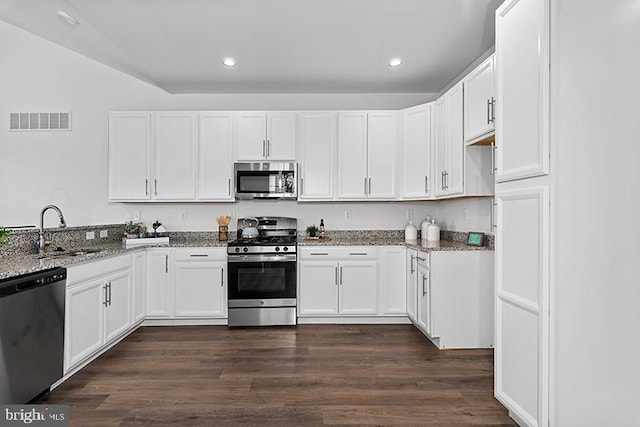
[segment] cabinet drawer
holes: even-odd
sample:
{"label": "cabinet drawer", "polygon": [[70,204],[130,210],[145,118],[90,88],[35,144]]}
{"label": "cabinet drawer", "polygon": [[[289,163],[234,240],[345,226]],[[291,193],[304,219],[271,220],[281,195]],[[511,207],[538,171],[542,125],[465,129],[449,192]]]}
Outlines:
{"label": "cabinet drawer", "polygon": [[207,260],[226,261],[226,247],[217,247],[215,248],[176,248],[172,250],[175,261],[190,261]]}
{"label": "cabinet drawer", "polygon": [[373,246],[348,246],[343,247],[327,246],[316,246],[314,247],[304,247],[300,248],[300,259],[310,260],[317,259],[349,260],[370,259],[377,259],[377,247]]}
{"label": "cabinet drawer", "polygon": [[94,261],[85,262],[77,265],[73,265],[67,268],[67,286],[117,271],[130,268],[132,264],[131,254],[124,254]]}

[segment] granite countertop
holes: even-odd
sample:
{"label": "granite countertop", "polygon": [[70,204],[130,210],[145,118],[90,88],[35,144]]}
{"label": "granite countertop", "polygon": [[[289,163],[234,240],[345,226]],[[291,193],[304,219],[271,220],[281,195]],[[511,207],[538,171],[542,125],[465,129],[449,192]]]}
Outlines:
{"label": "granite countertop", "polygon": [[433,251],[470,251],[482,250],[480,251],[493,250],[486,246],[470,246],[464,243],[440,240],[440,242],[430,242],[423,240],[406,241],[403,239],[378,237],[372,238],[350,239],[333,238],[325,240],[315,240],[303,238],[298,239],[298,246],[406,246],[409,248],[424,251],[432,250]]}
{"label": "granite countertop", "polygon": [[74,256],[64,256],[49,258],[39,259],[36,254],[19,254],[12,256],[0,257],[0,279],[3,279],[62,266],[69,266],[87,261],[94,261],[99,259],[136,251],[147,248],[160,247],[170,248],[173,247],[226,247],[226,242],[208,239],[172,239],[169,244],[159,245],[151,245],[127,247],[122,243],[118,242],[105,244],[95,247],[101,251]]}
{"label": "granite countertop", "polygon": [[[149,248],[158,247],[178,248],[183,247],[226,247],[226,242],[210,239],[190,239],[172,238],[169,244],[126,247],[120,242],[106,243],[98,247],[99,252],[73,256],[65,256],[50,258],[38,259],[36,254],[18,254],[11,256],[0,257],[0,279],[8,278],[61,266],[70,266],[76,264]],[[409,248],[418,250],[447,251],[492,250],[485,246],[477,247],[469,246],[464,243],[448,241],[430,242],[419,240],[407,242],[399,238],[378,236],[371,238],[333,238],[326,240],[313,240],[302,238],[298,238],[298,246],[405,246]]]}

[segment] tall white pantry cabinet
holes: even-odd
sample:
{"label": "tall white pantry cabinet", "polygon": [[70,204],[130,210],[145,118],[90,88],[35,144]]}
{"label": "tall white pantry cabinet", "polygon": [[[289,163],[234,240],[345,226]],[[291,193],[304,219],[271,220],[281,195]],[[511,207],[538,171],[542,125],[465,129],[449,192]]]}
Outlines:
{"label": "tall white pantry cabinet", "polygon": [[529,426],[640,426],[640,407],[638,403],[640,376],[640,287],[636,276],[640,250],[634,238],[604,233],[596,235],[592,232],[599,223],[622,230],[635,230],[640,206],[640,167],[640,156],[638,108],[634,101],[640,94],[640,57],[636,54],[640,37],[640,4],[636,1],[585,2],[580,0],[506,0],[496,12],[496,226],[496,318],[495,395],[519,424]]}

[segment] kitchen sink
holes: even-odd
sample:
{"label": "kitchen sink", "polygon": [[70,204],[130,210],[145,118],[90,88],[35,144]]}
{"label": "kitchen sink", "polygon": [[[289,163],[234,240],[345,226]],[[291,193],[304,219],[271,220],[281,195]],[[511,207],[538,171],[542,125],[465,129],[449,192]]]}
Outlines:
{"label": "kitchen sink", "polygon": [[36,255],[38,259],[49,259],[56,258],[71,257],[91,254],[101,252],[103,249],[95,248],[80,248],[82,249],[68,250],[56,250],[52,252],[40,255]]}

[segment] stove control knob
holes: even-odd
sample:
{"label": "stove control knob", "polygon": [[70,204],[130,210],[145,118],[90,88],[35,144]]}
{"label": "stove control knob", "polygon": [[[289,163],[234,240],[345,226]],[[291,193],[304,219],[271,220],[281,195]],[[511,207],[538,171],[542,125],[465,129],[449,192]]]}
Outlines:
{"label": "stove control knob", "polygon": [[249,248],[248,250],[248,247],[244,247],[243,250],[245,253],[248,252]]}
{"label": "stove control knob", "polygon": [[236,247],[235,250],[236,253],[240,252],[240,248],[238,247]]}
{"label": "stove control knob", "polygon": [[278,252],[280,251],[280,247],[275,247],[275,251]]}
{"label": "stove control knob", "polygon": [[288,247],[285,246],[283,249],[283,251],[287,252],[288,251]]}

